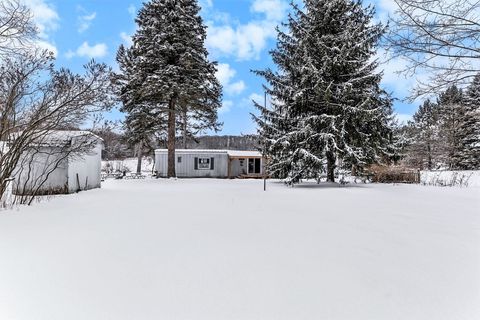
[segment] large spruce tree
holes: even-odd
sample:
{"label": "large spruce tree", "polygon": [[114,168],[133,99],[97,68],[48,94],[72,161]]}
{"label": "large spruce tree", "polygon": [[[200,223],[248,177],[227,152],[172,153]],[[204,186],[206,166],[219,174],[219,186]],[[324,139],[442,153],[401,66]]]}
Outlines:
{"label": "large spruce tree", "polygon": [[165,129],[165,120],[159,122],[159,117],[165,116],[149,104],[138,99],[138,93],[141,89],[141,83],[136,77],[136,67],[132,49],[127,49],[122,45],[118,50],[116,58],[121,72],[115,76],[115,82],[120,90],[118,93],[122,101],[122,107],[119,109],[126,114],[124,122],[125,135],[126,135],[128,144],[134,147],[138,159],[137,166],[137,173],[141,174],[142,161],[143,153],[145,148],[151,146],[155,136]]}
{"label": "large spruce tree", "polygon": [[459,151],[456,155],[456,163],[458,168],[468,170],[476,170],[480,169],[480,74],[477,74],[467,89],[465,93],[464,103],[465,109],[460,121],[458,139],[459,147]]}
{"label": "large spruce tree", "polygon": [[441,135],[440,140],[443,144],[441,162],[449,169],[458,169],[459,167],[458,161],[461,150],[460,139],[461,135],[461,122],[465,112],[464,102],[464,96],[462,90],[453,85],[439,95],[437,102],[439,106],[439,114]]}
{"label": "large spruce tree", "polygon": [[409,131],[411,140],[408,150],[407,163],[419,169],[426,169],[431,170],[436,168],[439,163],[443,149],[441,141],[439,113],[439,108],[438,104],[434,103],[427,99],[419,108],[417,112],[413,116],[413,121],[409,125]]}
{"label": "large spruce tree", "polygon": [[215,128],[217,124],[217,111],[221,106],[221,87],[215,76],[216,70],[216,63],[208,61],[208,53],[204,44],[206,37],[206,28],[199,14],[200,8],[195,0],[152,0],[145,3],[139,12],[136,21],[138,28],[133,38],[133,45],[130,50],[134,73],[128,82],[129,90],[125,90],[126,94],[131,94],[132,103],[150,107],[149,114],[156,115],[158,122],[167,121],[168,171],[168,177],[175,177],[175,143],[177,128],[177,118],[182,112],[182,103],[194,113],[203,112],[208,114],[208,124]]}
{"label": "large spruce tree", "polygon": [[374,11],[372,7],[364,8],[361,1],[343,0],[305,0],[302,7],[293,4],[293,12],[285,26],[287,31],[278,30],[278,44],[271,54],[278,70],[255,71],[267,80],[266,92],[272,97],[272,107],[266,107],[255,103],[261,114],[256,117],[265,155],[270,159],[268,166],[270,173],[284,177],[293,183],[305,178],[317,178],[326,170],[328,181],[334,181],[334,171],[339,160],[354,166],[359,166],[379,160],[388,150],[389,139],[391,135],[392,105],[390,97],[380,88],[381,74],[376,71],[378,64],[373,58],[380,38],[384,32],[384,26],[373,23]]}

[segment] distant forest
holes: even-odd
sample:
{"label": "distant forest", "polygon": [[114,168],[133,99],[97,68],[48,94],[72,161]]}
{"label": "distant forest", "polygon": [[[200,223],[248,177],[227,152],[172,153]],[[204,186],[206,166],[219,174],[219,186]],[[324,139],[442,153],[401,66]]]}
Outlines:
{"label": "distant forest", "polygon": [[[256,150],[260,147],[258,143],[259,139],[258,136],[254,135],[236,136],[231,136],[203,136],[199,137],[194,140],[193,139],[187,140],[187,149],[214,149],[237,150]],[[176,144],[178,149],[182,148],[182,144],[180,141]]]}

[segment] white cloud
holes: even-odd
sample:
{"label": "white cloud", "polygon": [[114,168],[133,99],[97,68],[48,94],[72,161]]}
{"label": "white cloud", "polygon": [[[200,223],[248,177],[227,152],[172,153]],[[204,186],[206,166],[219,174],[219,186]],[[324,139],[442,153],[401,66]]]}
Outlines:
{"label": "white cloud", "polygon": [[226,100],[222,102],[222,106],[218,111],[219,114],[224,114],[229,112],[233,106],[233,101],[230,100]]}
{"label": "white cloud", "polygon": [[259,104],[263,105],[264,103],[265,98],[264,95],[261,95],[257,93],[252,93],[248,98],[248,99],[251,104],[253,100],[254,101]]}
{"label": "white cloud", "polygon": [[231,95],[237,95],[243,92],[246,88],[246,86],[243,80],[241,80],[234,83],[233,83],[226,87],[226,92]]}
{"label": "white cloud", "polygon": [[125,32],[121,32],[120,35],[120,36],[122,39],[125,45],[130,46],[134,45],[133,44],[133,42],[132,37]]}
{"label": "white cloud", "polygon": [[108,49],[107,45],[103,43],[99,43],[92,46],[89,45],[88,42],[84,42],[83,44],[79,46],[75,52],[71,50],[69,50],[65,55],[67,58],[71,58],[75,56],[81,57],[96,58],[100,58],[106,56],[108,53]]}
{"label": "white cloud", "polygon": [[44,0],[23,0],[23,2],[30,10],[32,14],[34,22],[38,30],[39,40],[36,41],[35,45],[42,49],[46,49],[54,53],[55,57],[58,53],[58,51],[56,47],[49,38],[49,34],[54,31],[58,28],[59,15],[53,6]]}
{"label": "white cloud", "polygon": [[93,21],[96,17],[96,12],[92,12],[94,13],[83,15],[78,17],[78,32],[81,33],[89,29]]}
{"label": "white cloud", "polygon": [[229,25],[217,26],[211,24],[208,29],[208,34],[206,43],[208,48],[218,55],[233,56],[240,60],[258,59],[261,52],[266,48],[268,39],[275,37],[275,26],[277,25],[267,21],[261,22],[253,22],[243,25],[236,26],[235,28]]}
{"label": "white cloud", "polygon": [[216,13],[214,20],[208,22],[207,46],[214,55],[235,57],[239,60],[244,60],[259,59],[261,53],[267,46],[267,40],[275,38],[276,34],[275,28],[285,16],[288,7],[285,0],[254,0],[250,9],[253,13],[258,13],[264,16],[260,19],[255,19],[244,24],[236,23],[232,22],[232,19],[216,19],[223,15]]}
{"label": "white cloud", "polygon": [[209,8],[213,6],[213,0],[200,0],[200,6],[203,8]]}
{"label": "white cloud", "polygon": [[40,38],[48,38],[48,33],[57,29],[58,27],[59,16],[55,9],[52,5],[48,3],[44,0],[24,0],[23,2],[29,7],[32,13],[33,17],[39,32]]}
{"label": "white cloud", "polygon": [[224,63],[220,63],[217,67],[217,71],[216,76],[220,83],[224,86],[229,83],[230,83],[231,79],[235,76],[236,72],[235,70],[231,68],[229,64]]}
{"label": "white cloud", "polygon": [[257,13],[262,13],[266,15],[267,20],[274,21],[279,21],[283,19],[288,8],[288,4],[281,0],[255,0],[251,7],[251,11]]}
{"label": "white cloud", "polygon": [[55,57],[58,55],[58,51],[55,45],[54,45],[47,41],[41,40],[37,40],[36,43],[37,47],[52,52]]}
{"label": "white cloud", "polygon": [[136,11],[137,11],[135,6],[132,3],[128,8],[127,10],[130,15],[134,18],[136,17]]}
{"label": "white cloud", "polygon": [[[249,109],[250,108],[254,108],[254,104],[253,101],[263,106],[264,104],[264,102],[265,96],[257,93],[253,93],[249,95],[249,96],[242,99],[239,104],[240,107]],[[269,103],[269,101],[266,102]]]}
{"label": "white cloud", "polygon": [[[418,86],[419,82],[428,82],[429,73],[422,69],[418,69],[414,76],[402,72],[408,67],[408,61],[401,57],[393,58],[383,49],[379,49],[375,58],[378,58],[380,62],[379,71],[383,71],[382,84],[388,86],[388,88],[395,92],[396,97],[403,100],[410,96],[415,87]],[[414,103],[420,103],[421,99],[420,98]]]}
{"label": "white cloud", "polygon": [[243,80],[235,81],[237,82],[232,82],[232,79],[236,76],[236,71],[229,66],[231,65],[224,63],[218,64],[216,76],[219,81],[222,85],[226,94],[231,95],[237,95],[243,92],[247,88]]}

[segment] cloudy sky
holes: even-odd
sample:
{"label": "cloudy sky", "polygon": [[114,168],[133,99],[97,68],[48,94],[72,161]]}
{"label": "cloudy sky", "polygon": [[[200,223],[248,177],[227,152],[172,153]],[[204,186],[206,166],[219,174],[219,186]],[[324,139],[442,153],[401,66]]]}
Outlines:
{"label": "cloudy sky", "polygon": [[[252,98],[263,102],[262,87],[262,80],[251,73],[251,69],[261,69],[272,64],[268,51],[275,46],[275,27],[285,18],[289,8],[289,0],[200,0],[203,18],[208,27],[207,46],[212,58],[219,63],[218,77],[224,87],[224,98],[219,117],[224,124],[221,134],[246,134],[255,132],[255,126],[251,119],[250,113],[255,111],[251,102]],[[115,55],[119,45],[123,43],[128,45],[135,28],[134,18],[143,1],[139,0],[24,0],[31,8],[40,33],[40,44],[56,53],[58,67],[66,67],[76,72],[82,72],[82,66],[92,58],[116,68]],[[416,81],[399,76],[394,72],[402,67],[401,61],[392,61],[381,66],[385,73],[383,85],[396,99],[395,108],[401,120],[407,119],[416,111],[416,105],[401,102]],[[395,9],[393,0],[366,0],[376,5],[378,19],[383,20]],[[107,116],[111,119],[121,119],[122,115],[117,110]]]}

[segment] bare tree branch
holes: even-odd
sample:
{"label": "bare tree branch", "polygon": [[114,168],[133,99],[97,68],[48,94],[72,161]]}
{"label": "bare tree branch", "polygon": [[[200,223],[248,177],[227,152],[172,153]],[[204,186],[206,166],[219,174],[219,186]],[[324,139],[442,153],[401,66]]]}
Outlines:
{"label": "bare tree branch", "polygon": [[0,57],[7,55],[15,54],[20,50],[27,48],[33,39],[35,39],[37,32],[36,28],[32,20],[32,15],[28,7],[22,4],[20,0],[2,0],[0,3]]}
{"label": "bare tree branch", "polygon": [[433,94],[454,84],[461,87],[468,83],[480,70],[480,1],[466,0],[394,0],[399,7],[391,19],[390,31],[387,37],[391,58],[402,58],[407,61],[407,65],[401,72],[409,76],[421,73],[428,73],[428,81],[420,82],[409,98],[413,100],[419,97]]}

